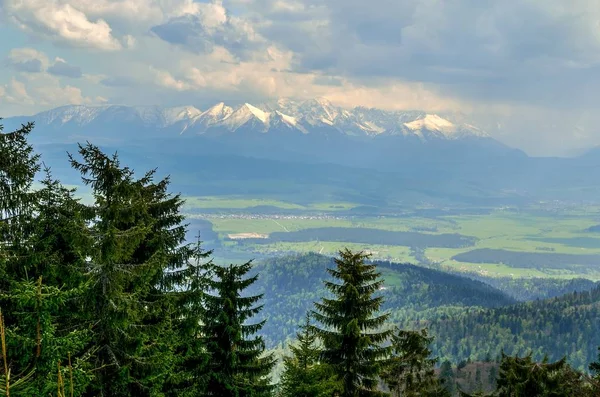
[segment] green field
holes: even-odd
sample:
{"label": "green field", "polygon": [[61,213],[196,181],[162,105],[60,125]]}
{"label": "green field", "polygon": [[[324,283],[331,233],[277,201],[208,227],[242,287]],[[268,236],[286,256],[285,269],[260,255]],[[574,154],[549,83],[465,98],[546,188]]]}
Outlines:
{"label": "green field", "polygon": [[[554,209],[532,208],[516,210],[496,209],[484,215],[410,216],[349,216],[347,210],[357,207],[350,203],[317,203],[306,205],[254,198],[226,197],[195,197],[187,200],[186,209],[190,217],[202,218],[210,221],[219,237],[222,256],[256,255],[260,256],[296,252],[316,252],[328,255],[334,254],[343,247],[371,252],[374,259],[413,263],[450,269],[458,271],[477,272],[488,276],[535,277],[558,277],[563,278],[584,277],[600,281],[600,259],[597,265],[576,266],[566,263],[563,267],[551,266],[545,267],[543,260],[555,254],[584,255],[600,255],[600,234],[586,231],[589,227],[599,224],[600,209],[596,207]],[[248,242],[244,240],[230,240],[241,234],[255,234],[270,238],[272,234],[289,233],[320,228],[365,228],[396,232],[416,232],[423,236],[431,235],[456,234],[477,239],[474,245],[457,248],[400,245],[366,244],[355,241],[326,241],[269,241]],[[524,265],[500,263],[494,260],[478,263],[462,262],[452,259],[455,255],[469,252],[476,249],[482,249],[541,254],[534,257],[537,262]],[[259,209],[264,206],[275,207],[283,210],[296,210],[293,215],[287,214],[281,215],[254,213],[252,209]],[[209,209],[219,209],[223,212],[202,213]],[[243,215],[232,215],[231,210],[241,211]]]}

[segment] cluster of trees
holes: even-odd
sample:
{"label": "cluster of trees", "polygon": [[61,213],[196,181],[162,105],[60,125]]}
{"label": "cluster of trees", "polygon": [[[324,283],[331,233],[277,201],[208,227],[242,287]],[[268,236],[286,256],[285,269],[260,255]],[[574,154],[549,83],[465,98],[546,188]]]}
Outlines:
{"label": "cluster of trees", "polygon": [[510,355],[525,354],[531,351],[534,359],[541,360],[546,355],[552,360],[559,360],[563,355],[567,355],[569,363],[576,368],[585,369],[596,357],[596,348],[600,343],[600,288],[596,287],[592,290],[572,293],[550,299],[533,301],[492,309],[474,309],[444,313],[440,310],[433,321],[398,321],[402,327],[412,327],[427,326],[436,339],[432,344],[433,352],[444,360],[449,358],[453,363],[465,360],[479,361],[484,360],[486,356],[497,357],[502,351]]}
{"label": "cluster of trees", "polygon": [[[346,250],[339,253],[339,258],[335,260],[336,267],[328,270],[334,281],[323,282],[332,296],[320,300],[308,314],[295,343],[292,347],[292,355],[285,358],[285,365],[281,385],[280,396],[385,396],[453,396],[538,397],[597,396],[600,391],[600,361],[589,366],[595,377],[576,370],[567,364],[566,357],[552,363],[546,358],[537,363],[530,354],[523,357],[502,354],[497,374],[492,380],[496,389],[486,394],[483,390],[469,393],[462,389],[448,370],[449,363],[436,370],[437,359],[432,357],[432,352],[429,347],[434,339],[428,335],[427,330],[411,331],[386,327],[389,313],[381,314],[380,310],[384,297],[377,293],[382,285],[380,274],[376,272],[376,265],[366,261],[367,255]],[[317,325],[312,324],[311,317],[316,321]]]}
{"label": "cluster of trees", "polygon": [[[154,170],[137,177],[129,167],[121,166],[118,155],[108,156],[90,143],[79,147],[79,154],[69,155],[71,165],[81,173],[84,183],[91,188],[94,200],[91,205],[83,205],[69,189],[53,178],[49,169],[41,169],[39,158],[27,140],[33,126],[29,124],[16,131],[0,134],[0,325],[2,355],[0,381],[0,395],[13,396],[128,396],[269,395],[272,388],[268,376],[275,360],[264,352],[264,341],[256,334],[264,323],[250,324],[246,321],[260,311],[259,296],[242,296],[240,292],[257,279],[244,277],[252,265],[220,267],[212,263],[200,244],[185,243],[186,226],[180,210],[183,202],[179,196],[169,193],[169,179],[156,180]],[[45,176],[38,186],[34,181],[40,170]]]}
{"label": "cluster of trees", "polygon": [[[558,360],[566,353],[570,365],[582,371],[596,358],[596,348],[600,342],[600,290],[594,282],[582,280],[546,280],[538,279],[516,280],[493,280],[496,287],[503,289],[505,293],[482,282],[432,269],[428,269],[412,265],[375,261],[385,281],[384,289],[378,292],[385,298],[381,308],[390,312],[390,322],[404,329],[428,328],[430,334],[436,337],[431,346],[434,355],[455,364],[464,361],[485,361],[487,357],[499,357],[502,351],[509,355],[521,355],[533,352],[533,359],[540,360],[546,355],[552,360]],[[284,256],[260,261],[252,271],[262,276],[250,290],[256,294],[263,294],[263,302],[269,309],[269,320],[261,332],[268,348],[279,347],[294,336],[300,319],[311,308],[313,302],[328,294],[321,280],[333,280],[325,269],[335,265],[331,258],[312,253]],[[523,296],[529,286],[537,296],[562,295],[554,298],[519,303],[507,294]],[[492,282],[486,278],[479,278],[486,282]]]}
{"label": "cluster of trees", "polygon": [[[267,352],[262,337],[258,335],[266,321],[256,321],[262,309],[262,294],[250,292],[259,275],[251,273],[253,264],[218,266],[210,260],[211,251],[204,251],[199,243],[187,244],[181,197],[169,193],[169,178],[156,180],[155,169],[138,176],[129,168],[121,164],[117,155],[108,156],[93,144],[80,145],[77,155],[69,155],[70,163],[93,193],[93,204],[84,205],[46,169],[41,169],[39,158],[27,140],[34,125],[29,124],[16,131],[0,135],[0,396],[233,396],[237,397],[286,396],[451,396],[454,391],[451,382],[444,382],[429,346],[434,342],[426,331],[408,331],[390,327],[390,312],[382,312],[385,303],[381,273],[363,252],[342,251],[328,270],[329,279],[322,281],[328,294],[319,298],[309,312],[288,357],[280,385],[273,385],[269,377],[276,360]],[[496,396],[590,396],[599,394],[600,359],[590,367],[596,378],[574,370],[563,361],[537,363],[530,358],[503,356],[498,373]],[[41,170],[45,176],[38,187],[34,179]]]}

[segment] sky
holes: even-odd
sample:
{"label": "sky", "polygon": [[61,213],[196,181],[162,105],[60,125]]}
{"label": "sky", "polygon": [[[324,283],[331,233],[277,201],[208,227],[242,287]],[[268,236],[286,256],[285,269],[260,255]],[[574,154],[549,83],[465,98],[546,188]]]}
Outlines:
{"label": "sky", "polygon": [[399,110],[422,110],[434,113],[446,113],[479,126],[499,140],[534,155],[573,155],[600,143],[600,0],[211,0],[0,0],[0,117],[31,114],[66,104],[194,105],[202,109],[221,101],[245,101],[257,103],[280,97],[303,99],[323,97],[342,107],[362,106]]}

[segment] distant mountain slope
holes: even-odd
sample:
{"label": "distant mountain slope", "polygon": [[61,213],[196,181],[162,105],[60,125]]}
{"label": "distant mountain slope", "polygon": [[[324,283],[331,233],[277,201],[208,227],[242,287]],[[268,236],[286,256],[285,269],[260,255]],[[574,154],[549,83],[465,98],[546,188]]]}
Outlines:
{"label": "distant mountain slope", "polygon": [[571,293],[576,292],[588,291],[600,285],[600,282],[595,282],[588,279],[579,278],[571,279],[543,278],[523,278],[501,277],[487,277],[477,273],[463,273],[459,275],[481,281],[488,284],[519,301],[531,301],[531,300],[552,298]]}
{"label": "distant mountain slope", "polygon": [[[258,281],[250,292],[264,294],[265,315],[269,318],[263,331],[270,345],[274,345],[294,335],[298,323],[306,312],[313,308],[313,303],[327,294],[323,286],[323,280],[330,279],[325,269],[334,267],[332,258],[316,254],[306,254],[274,258],[257,263],[254,271],[260,274]],[[383,309],[392,312],[394,320],[408,316],[413,317],[421,311],[443,307],[495,307],[516,303],[513,299],[484,283],[437,271],[406,264],[397,264],[385,262],[378,262],[385,282],[385,289],[380,292],[387,299]]]}
{"label": "distant mountain slope", "polygon": [[511,355],[533,352],[536,359],[542,359],[546,353],[550,360],[557,360],[566,355],[574,366],[583,369],[597,357],[597,349],[600,343],[600,286],[590,291],[577,292],[554,298],[523,303],[499,308],[480,310],[473,309],[460,313],[456,312],[449,316],[439,315],[436,320],[406,323],[403,325],[413,327],[428,327],[435,338],[433,345],[434,354],[457,362],[463,360],[483,360],[487,357],[496,357],[502,351]]}

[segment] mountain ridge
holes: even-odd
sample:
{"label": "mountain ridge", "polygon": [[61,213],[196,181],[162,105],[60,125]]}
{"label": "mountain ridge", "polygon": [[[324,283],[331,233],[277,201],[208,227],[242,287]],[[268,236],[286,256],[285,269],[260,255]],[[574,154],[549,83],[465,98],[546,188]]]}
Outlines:
{"label": "mountain ridge", "polygon": [[437,115],[419,111],[388,111],[375,108],[356,107],[350,110],[334,105],[322,97],[304,101],[295,101],[287,99],[280,99],[274,102],[255,105],[246,102],[237,106],[230,106],[221,101],[204,110],[191,106],[166,107],[152,106],[129,106],[113,104],[91,105],[68,105],[59,107],[30,116],[18,116],[5,119],[5,123],[27,119],[34,120],[41,126],[50,126],[55,129],[68,127],[75,128],[86,128],[95,123],[117,122],[132,123],[148,129],[171,130],[181,134],[199,135],[249,130],[266,133],[283,128],[301,134],[315,134],[327,129],[329,133],[361,137],[396,136],[415,137],[422,141],[442,139],[451,140],[470,138],[491,138],[488,134],[476,127],[465,123],[457,123]]}

